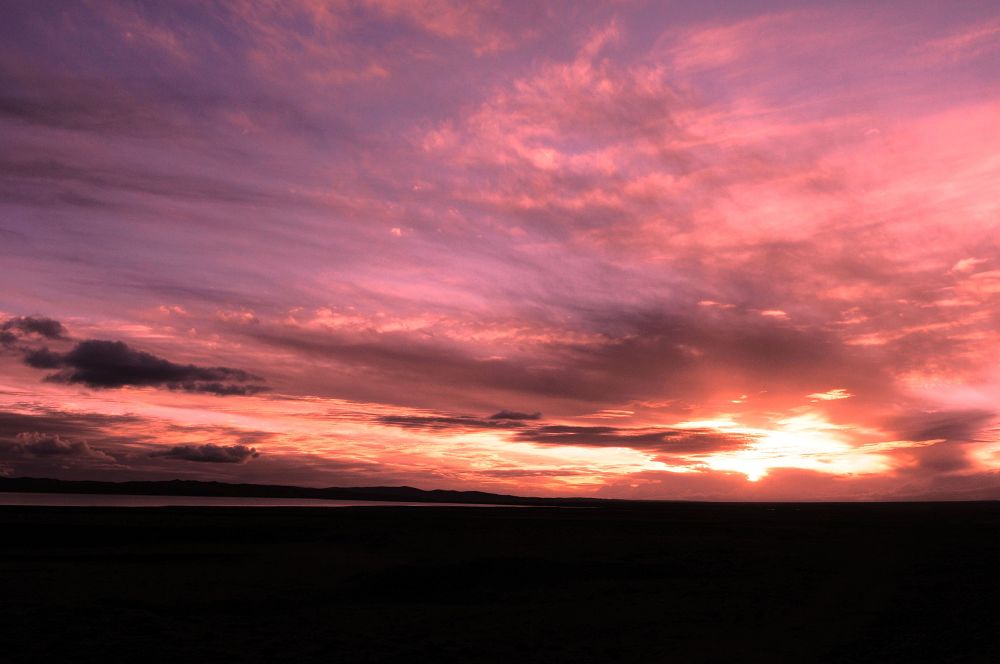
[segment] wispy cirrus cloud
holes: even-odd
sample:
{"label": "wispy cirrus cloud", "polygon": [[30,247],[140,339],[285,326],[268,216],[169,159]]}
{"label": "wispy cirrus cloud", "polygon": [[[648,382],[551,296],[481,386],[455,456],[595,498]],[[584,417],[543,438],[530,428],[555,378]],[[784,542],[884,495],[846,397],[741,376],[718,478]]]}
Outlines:
{"label": "wispy cirrus cloud", "polygon": [[[225,367],[202,367],[191,364],[178,364],[143,351],[136,350],[119,341],[86,340],[76,343],[68,352],[53,351],[46,347],[26,349],[23,360],[26,365],[35,369],[56,370],[45,376],[45,380],[54,383],[81,384],[91,388],[110,389],[129,387],[156,387],[189,392],[222,395],[241,395],[256,394],[267,390],[260,377],[243,370]],[[47,338],[61,338],[63,329],[57,321],[40,321],[36,319],[11,319],[25,328],[41,327]]]}
{"label": "wispy cirrus cloud", "polygon": [[221,446],[210,443],[199,445],[190,444],[173,446],[165,450],[153,452],[149,456],[203,463],[244,463],[259,456],[259,452],[253,447],[242,445]]}

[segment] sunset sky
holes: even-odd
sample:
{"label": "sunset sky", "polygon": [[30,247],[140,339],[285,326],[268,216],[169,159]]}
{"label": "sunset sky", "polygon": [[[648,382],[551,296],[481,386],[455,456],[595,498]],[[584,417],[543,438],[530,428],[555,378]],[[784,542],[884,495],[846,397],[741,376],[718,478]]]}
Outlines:
{"label": "sunset sky", "polygon": [[0,42],[0,475],[78,479],[204,479],[317,486],[402,485],[544,495],[709,499],[1000,498],[1000,4],[983,2],[545,2],[236,0],[223,2],[19,2],[5,5]]}

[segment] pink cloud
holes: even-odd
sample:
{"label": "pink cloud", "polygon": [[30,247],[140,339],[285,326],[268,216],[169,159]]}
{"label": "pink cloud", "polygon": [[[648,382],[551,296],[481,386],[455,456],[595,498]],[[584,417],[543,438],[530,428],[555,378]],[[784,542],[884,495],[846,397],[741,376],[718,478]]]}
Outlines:
{"label": "pink cloud", "polygon": [[[984,8],[860,11],[848,7],[761,14],[743,6],[712,14],[695,5],[667,9],[581,3],[534,8],[508,3],[232,3],[211,10],[142,3],[66,10],[58,21],[13,11],[0,64],[5,97],[0,106],[0,246],[5,268],[0,321],[62,320],[67,335],[48,338],[15,322],[0,330],[0,412],[10,415],[0,467],[17,472],[70,465],[69,474],[116,472],[327,483],[389,482],[526,492],[762,499],[988,495],[995,489],[1000,261],[996,239],[1000,101],[995,71],[986,65],[998,16]],[[126,361],[149,356],[183,367],[248,372],[272,392],[216,395],[149,383],[43,382],[44,375],[74,370],[73,348],[89,340],[124,343]],[[544,413],[545,420],[500,427],[489,413]],[[50,457],[31,453],[25,435],[49,437]],[[106,468],[81,450],[104,451],[115,461]]]}

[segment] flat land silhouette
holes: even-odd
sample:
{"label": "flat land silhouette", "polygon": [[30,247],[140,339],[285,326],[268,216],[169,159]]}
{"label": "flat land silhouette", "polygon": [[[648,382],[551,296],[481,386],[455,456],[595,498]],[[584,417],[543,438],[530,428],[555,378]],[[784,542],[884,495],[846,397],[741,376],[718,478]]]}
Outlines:
{"label": "flat land silhouette", "polygon": [[0,631],[5,662],[214,661],[267,662],[475,662],[948,661],[995,661],[1000,645],[997,605],[1000,594],[1000,503],[798,504],[635,503],[589,508],[446,507],[272,508],[0,508]]}

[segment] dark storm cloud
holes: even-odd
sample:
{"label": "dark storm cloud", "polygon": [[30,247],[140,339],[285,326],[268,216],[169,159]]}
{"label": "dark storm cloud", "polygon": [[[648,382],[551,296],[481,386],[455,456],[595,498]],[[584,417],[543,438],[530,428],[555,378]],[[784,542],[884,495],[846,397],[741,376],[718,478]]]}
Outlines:
{"label": "dark storm cloud", "polygon": [[519,430],[514,435],[515,440],[551,445],[575,445],[605,447],[627,447],[632,449],[661,451],[667,453],[703,453],[743,449],[754,440],[746,434],[728,434],[706,429],[675,429],[631,428],[603,426],[547,425]]}
{"label": "dark storm cloud", "polygon": [[526,413],[502,410],[486,418],[463,415],[452,416],[446,415],[420,416],[414,415],[401,415],[379,416],[376,420],[382,424],[422,430],[469,429],[513,429],[528,426],[526,422],[535,421],[541,419],[541,412]]}
{"label": "dark storm cloud", "polygon": [[142,421],[141,418],[129,415],[108,415],[93,413],[67,413],[58,411],[47,410],[34,413],[0,412],[0,441],[15,441],[19,433],[31,432],[41,435],[68,437],[72,438],[83,437],[91,438],[102,435],[104,430],[127,424],[134,424]]}
{"label": "dark storm cloud", "polygon": [[177,364],[143,351],[132,349],[123,342],[88,340],[79,343],[69,352],[55,352],[45,348],[27,352],[23,362],[34,368],[59,370],[45,377],[47,381],[71,384],[82,384],[92,388],[105,389],[138,386],[160,387],[173,390],[221,395],[250,395],[265,391],[266,387],[256,384],[261,378],[243,370],[224,367],[205,367]]}
{"label": "dark storm cloud", "polygon": [[490,416],[490,420],[517,420],[524,421],[541,419],[541,412],[527,413],[506,410],[502,410]]}
{"label": "dark storm cloud", "polygon": [[59,321],[39,316],[10,317],[0,325],[0,347],[15,350],[24,350],[24,346],[18,343],[25,339],[40,338],[55,340],[65,339],[67,335],[66,329]]}
{"label": "dark storm cloud", "polygon": [[23,475],[50,476],[68,468],[78,469],[119,467],[130,455],[133,446],[143,444],[143,436],[123,435],[116,429],[141,422],[141,418],[129,415],[107,415],[95,413],[76,413],[37,409],[32,412],[0,412],[0,459]]}
{"label": "dark storm cloud", "polygon": [[155,457],[196,462],[240,464],[260,456],[256,448],[243,445],[222,446],[209,443],[200,445],[191,444],[174,446],[166,450],[151,453],[149,457]]}
{"label": "dark storm cloud", "polygon": [[80,457],[97,458],[107,460],[114,460],[104,451],[92,448],[86,441],[73,441],[65,439],[59,435],[36,432],[22,432],[17,435],[17,442],[14,446],[14,451],[19,451],[39,457]]}
{"label": "dark storm cloud", "polygon": [[26,317],[15,317],[7,320],[0,326],[0,330],[10,335],[23,334],[34,334],[49,339],[63,339],[68,335],[64,326],[58,320],[37,316],[28,316]]}
{"label": "dark storm cloud", "polygon": [[572,425],[539,425],[516,419],[485,419],[463,416],[381,416],[376,419],[381,424],[412,429],[459,433],[479,429],[507,429],[512,431],[512,440],[547,445],[568,445],[598,447],[620,447],[659,452],[666,454],[693,454],[742,449],[752,442],[753,437],[745,434],[731,434],[705,429],[681,429]]}
{"label": "dark storm cloud", "polygon": [[[269,433],[228,427],[194,426],[181,428],[159,420],[127,415],[106,415],[95,413],[75,413],[47,410],[37,410],[33,412],[0,412],[0,466],[16,476],[76,479],[165,479],[180,476],[201,479],[239,479],[246,462],[259,456],[258,449],[250,444],[268,437]],[[292,455],[271,456],[269,466],[277,465],[290,472],[300,472],[314,479],[323,472],[311,470],[312,457]],[[215,435],[228,443],[167,445],[158,441],[183,433]],[[222,476],[207,468],[233,468],[233,475],[221,470]],[[184,465],[176,461],[202,462]]]}

